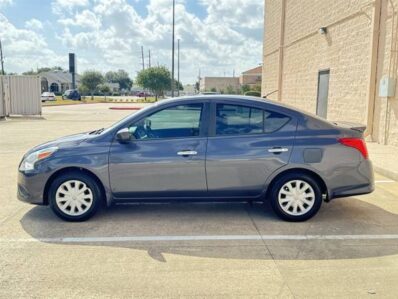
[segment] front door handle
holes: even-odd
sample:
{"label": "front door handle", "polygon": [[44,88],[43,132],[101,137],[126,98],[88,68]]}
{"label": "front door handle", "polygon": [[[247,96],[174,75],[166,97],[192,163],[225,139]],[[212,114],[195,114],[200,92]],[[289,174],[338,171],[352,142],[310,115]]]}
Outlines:
{"label": "front door handle", "polygon": [[273,147],[275,148],[268,149],[268,152],[272,153],[277,154],[284,152],[288,152],[288,148],[277,147]]}
{"label": "front door handle", "polygon": [[197,155],[197,152],[192,150],[185,150],[177,152],[177,155],[182,156],[190,156]]}

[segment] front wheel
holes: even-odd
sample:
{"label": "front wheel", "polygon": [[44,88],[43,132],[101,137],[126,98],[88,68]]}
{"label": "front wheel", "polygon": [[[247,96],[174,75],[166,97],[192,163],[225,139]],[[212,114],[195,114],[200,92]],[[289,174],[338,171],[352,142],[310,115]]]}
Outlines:
{"label": "front wheel", "polygon": [[91,177],[83,173],[73,172],[59,176],[53,181],[49,190],[49,197],[50,207],[57,216],[66,221],[85,221],[94,215],[98,208],[101,194],[100,190],[96,181]]}
{"label": "front wheel", "polygon": [[273,185],[270,193],[271,197],[271,205],[277,216],[284,220],[296,222],[311,219],[319,210],[322,203],[322,193],[317,181],[310,176],[302,174],[301,175],[289,174],[278,179]]}

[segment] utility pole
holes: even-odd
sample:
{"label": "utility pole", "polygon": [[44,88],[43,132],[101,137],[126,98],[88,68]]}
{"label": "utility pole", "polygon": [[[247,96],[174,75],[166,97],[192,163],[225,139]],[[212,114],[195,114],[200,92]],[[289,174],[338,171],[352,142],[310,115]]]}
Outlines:
{"label": "utility pole", "polygon": [[142,67],[143,71],[145,68],[144,57],[144,53],[143,46],[141,46],[142,61]]}
{"label": "utility pole", "polygon": [[2,44],[0,39],[0,54],[1,70],[1,74],[4,75],[5,75],[4,66],[4,61],[3,57]]}
{"label": "utility pole", "polygon": [[149,56],[149,62],[148,67],[151,68],[151,51],[150,48],[148,52]]}
{"label": "utility pole", "polygon": [[178,39],[177,52],[177,59],[178,57],[177,62],[177,95],[180,96],[180,85],[179,87],[180,81],[180,39]]}
{"label": "utility pole", "polygon": [[173,0],[172,14],[172,69],[171,88],[171,96],[174,97],[174,70],[175,48],[175,0]]}

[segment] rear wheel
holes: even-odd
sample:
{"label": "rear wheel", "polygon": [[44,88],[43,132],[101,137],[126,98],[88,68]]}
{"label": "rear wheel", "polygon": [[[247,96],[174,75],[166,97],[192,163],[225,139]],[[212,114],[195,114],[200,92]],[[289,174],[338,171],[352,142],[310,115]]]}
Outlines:
{"label": "rear wheel", "polygon": [[322,202],[322,193],[317,181],[310,176],[302,174],[288,174],[278,179],[273,185],[270,193],[271,197],[271,206],[278,217],[288,221],[304,221],[313,217],[320,209]]}
{"label": "rear wheel", "polygon": [[75,172],[64,174],[54,180],[49,190],[49,199],[50,205],[55,214],[64,220],[71,221],[85,221],[94,215],[98,208],[101,194],[98,184],[92,177],[83,173]]}

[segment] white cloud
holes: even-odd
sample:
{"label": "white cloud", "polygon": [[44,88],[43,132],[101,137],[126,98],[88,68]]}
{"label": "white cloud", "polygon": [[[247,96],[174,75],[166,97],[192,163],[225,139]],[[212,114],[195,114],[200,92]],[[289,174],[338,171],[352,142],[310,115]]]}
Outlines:
{"label": "white cloud", "polygon": [[66,56],[65,58],[58,55],[52,50],[48,46],[43,36],[32,30],[26,29],[20,29],[11,24],[7,18],[0,13],[0,35],[2,38],[3,46],[3,50],[5,58],[5,65],[6,71],[21,72],[43,66],[64,65],[66,64]]}
{"label": "white cloud", "polygon": [[54,13],[59,14],[63,14],[65,11],[66,10],[70,11],[74,9],[75,8],[84,7],[88,6],[89,2],[89,0],[54,0],[56,1],[52,2],[52,9]]}
{"label": "white cloud", "polygon": [[3,7],[7,6],[5,5],[9,5],[13,4],[13,0],[0,0],[0,8]]}
{"label": "white cloud", "polygon": [[[207,15],[203,20],[187,11],[185,1],[177,1],[176,12],[176,38],[181,38],[181,77],[184,82],[194,82],[200,68],[202,75],[214,75],[223,76],[225,71],[230,76],[234,68],[237,74],[249,68],[257,66],[261,60],[262,46],[262,34],[257,33],[263,31],[263,10],[262,1],[254,0],[201,0],[202,5],[207,6]],[[103,58],[94,67],[109,69],[123,67],[133,74],[141,68],[140,46],[144,44],[146,56],[149,48],[152,52],[152,65],[158,63],[171,66],[171,5],[169,0],[150,0],[147,6],[147,16],[141,17],[132,6],[124,0],[96,0],[94,6],[89,9],[95,14],[95,20],[88,22],[95,25],[90,29],[80,31],[73,34],[74,28],[78,24],[83,27],[83,22],[78,21],[81,17],[81,13],[77,13],[66,21],[60,21],[65,27],[61,37],[64,44],[75,49],[79,53],[90,52]],[[87,13],[87,20],[93,18]]]}
{"label": "white cloud", "polygon": [[97,29],[100,27],[101,23],[100,19],[98,18],[96,14],[91,11],[87,10],[85,10],[80,13],[77,13],[73,19],[72,18],[68,18],[60,19],[58,22],[63,25],[68,26],[78,26],[86,28]]}
{"label": "white cloud", "polygon": [[31,19],[25,22],[25,28],[28,29],[37,30],[41,30],[43,29],[43,25],[42,22],[34,18]]}
{"label": "white cloud", "polygon": [[[144,16],[138,14],[134,7],[136,3],[123,0],[54,0],[52,4],[53,12],[57,14],[58,20],[53,33],[43,32],[34,32],[27,22],[26,29],[17,29],[7,21],[8,26],[12,26],[12,30],[8,33],[8,45],[20,49],[15,53],[27,53],[19,55],[16,70],[21,67],[20,61],[24,60],[24,69],[34,67],[42,55],[52,55],[45,65],[50,66],[58,64],[60,60],[66,61],[67,57],[57,57],[48,45],[42,34],[55,34],[56,39],[51,41],[51,45],[57,44],[57,48],[62,48],[65,53],[74,51],[77,55],[78,67],[80,72],[88,68],[104,71],[121,68],[126,69],[133,77],[141,68],[141,45],[144,45],[146,62],[149,48],[151,49],[152,65],[160,64],[171,68],[171,0],[149,0]],[[234,68],[236,74],[249,68],[257,66],[261,60],[262,48],[263,13],[263,1],[253,0],[199,0],[207,12],[204,19],[187,10],[188,0],[177,0],[176,13],[176,38],[181,39],[181,78],[184,83],[194,83],[200,68],[202,75],[215,76],[231,75]],[[2,31],[7,32],[0,23],[0,36]],[[23,48],[30,49],[24,52]]]}

